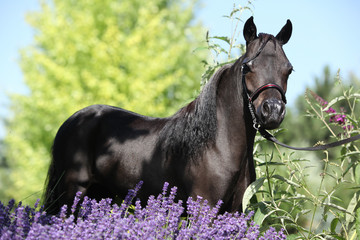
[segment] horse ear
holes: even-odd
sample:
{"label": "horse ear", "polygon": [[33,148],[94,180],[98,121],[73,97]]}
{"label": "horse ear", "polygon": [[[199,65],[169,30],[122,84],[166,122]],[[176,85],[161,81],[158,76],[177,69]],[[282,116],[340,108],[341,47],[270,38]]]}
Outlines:
{"label": "horse ear", "polygon": [[276,36],[276,39],[278,39],[282,45],[286,44],[290,38],[292,33],[292,24],[290,20],[287,20],[287,23],[285,25]]}
{"label": "horse ear", "polygon": [[246,41],[246,45],[252,41],[257,38],[257,30],[255,25],[253,21],[253,16],[251,16],[246,22],[244,26],[243,33],[244,37]]}

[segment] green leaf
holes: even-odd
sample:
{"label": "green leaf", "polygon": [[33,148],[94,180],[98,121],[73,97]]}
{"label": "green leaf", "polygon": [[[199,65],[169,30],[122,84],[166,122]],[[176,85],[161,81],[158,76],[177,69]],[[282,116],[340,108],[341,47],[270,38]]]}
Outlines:
{"label": "green leaf", "polygon": [[224,53],[227,54],[227,50],[226,50],[219,44],[211,44],[209,47],[209,49],[213,50],[218,54]]}
{"label": "green leaf", "polygon": [[354,93],[349,96],[351,98],[360,98],[360,93]]}
{"label": "green leaf", "polygon": [[329,102],[323,110],[324,111],[330,110],[329,109],[330,107],[338,102],[343,100],[346,99],[344,96],[339,96],[341,97],[337,97]]}
{"label": "green leaf", "polygon": [[254,216],[254,221],[257,225],[261,226],[263,222],[265,219],[266,214],[269,212],[264,203],[260,202],[258,207],[257,208],[256,212]]}
{"label": "green leaf", "polygon": [[279,175],[274,175],[271,177],[279,180],[280,180],[289,184],[298,188],[302,187],[298,184]]}
{"label": "green leaf", "polygon": [[271,215],[276,212],[276,210],[272,210],[270,211],[266,214],[262,215],[264,216],[259,216],[259,218],[258,218],[256,223],[260,225],[261,226],[265,219]]}
{"label": "green leaf", "polygon": [[347,153],[342,156],[346,157],[355,155],[359,155],[360,157],[360,151],[354,151]]}
{"label": "green leaf", "polygon": [[230,44],[230,40],[229,37],[223,36],[214,36],[209,38],[214,39],[216,39],[221,40],[229,44]]}
{"label": "green leaf", "polygon": [[276,162],[267,162],[263,163],[257,165],[260,166],[258,167],[266,165],[271,166],[271,165],[274,166],[284,166],[285,164],[284,163]]}
{"label": "green leaf", "polygon": [[242,205],[242,209],[244,213],[246,209],[250,201],[250,200],[258,190],[263,184],[266,179],[267,178],[263,177],[258,179],[249,185],[247,189],[245,191],[243,198]]}
{"label": "green leaf", "polygon": [[330,226],[330,230],[333,234],[334,233],[336,232],[336,228],[338,224],[339,220],[339,218],[334,218],[331,222]]}
{"label": "green leaf", "polygon": [[350,222],[354,221],[355,214],[355,210],[360,200],[360,193],[358,192],[356,192],[353,196],[348,205],[347,210],[348,214],[347,212],[345,219],[346,220],[346,224],[347,226]]}
{"label": "green leaf", "polygon": [[356,184],[360,185],[360,164],[357,164],[356,168],[355,166],[354,176]]}
{"label": "green leaf", "polygon": [[327,206],[331,208],[336,209],[344,213],[352,214],[350,213],[352,212],[348,212],[347,209],[344,208],[338,205],[331,203],[321,203],[325,206]]}
{"label": "green leaf", "polygon": [[236,8],[235,7],[231,13],[230,13],[229,17],[231,17],[235,14],[241,10],[242,9]]}
{"label": "green leaf", "polygon": [[[194,53],[198,51],[205,50],[207,50],[210,49],[206,46],[201,46],[203,47],[198,47],[193,50],[192,52]],[[206,60],[202,60],[202,62],[206,62],[207,64]]]}
{"label": "green leaf", "polygon": [[287,235],[286,238],[288,240],[294,240],[299,239],[299,235],[297,234],[289,234],[291,235]]}
{"label": "green leaf", "polygon": [[330,239],[345,240],[346,240],[344,237],[340,236],[337,234],[331,234],[328,236],[332,237]]}
{"label": "green leaf", "polygon": [[306,210],[301,210],[301,215],[305,215],[313,211],[310,209],[304,209]]}
{"label": "green leaf", "polygon": [[356,224],[355,222],[356,229],[356,233],[359,238],[360,236],[360,208],[358,208],[356,212]]}

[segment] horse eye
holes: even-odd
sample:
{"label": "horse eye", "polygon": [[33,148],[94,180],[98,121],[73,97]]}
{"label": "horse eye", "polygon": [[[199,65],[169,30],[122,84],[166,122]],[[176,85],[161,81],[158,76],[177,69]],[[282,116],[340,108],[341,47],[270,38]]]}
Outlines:
{"label": "horse eye", "polygon": [[292,67],[290,70],[289,68],[288,75],[289,75],[294,71],[295,71]]}
{"label": "horse eye", "polygon": [[243,67],[243,74],[245,74],[249,72],[251,72],[251,70],[248,64],[244,64]]}

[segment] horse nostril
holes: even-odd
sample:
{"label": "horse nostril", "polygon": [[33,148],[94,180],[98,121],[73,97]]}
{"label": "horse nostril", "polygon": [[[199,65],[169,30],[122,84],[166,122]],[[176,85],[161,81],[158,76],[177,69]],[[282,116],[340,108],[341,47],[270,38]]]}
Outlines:
{"label": "horse nostril", "polygon": [[284,104],[281,103],[283,102],[277,99],[268,99],[267,101],[266,99],[262,105],[261,112],[262,117],[266,118],[267,117],[270,115],[275,115],[273,114],[281,115],[283,114],[285,107],[284,109]]}
{"label": "horse nostril", "polygon": [[271,109],[270,105],[268,101],[265,101],[262,106],[261,112],[263,117],[267,117],[269,114],[270,112],[271,114]]}
{"label": "horse nostril", "polygon": [[283,101],[273,98],[272,99],[268,99],[263,102],[259,107],[257,110],[257,114],[261,123],[262,127],[263,127],[270,130],[270,129],[274,129],[278,127],[281,123],[285,115],[285,105]]}

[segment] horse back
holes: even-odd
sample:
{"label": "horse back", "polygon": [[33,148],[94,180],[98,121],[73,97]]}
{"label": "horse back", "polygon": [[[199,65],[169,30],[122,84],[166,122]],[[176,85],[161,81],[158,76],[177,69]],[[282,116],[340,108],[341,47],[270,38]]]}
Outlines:
{"label": "horse back", "polygon": [[[74,113],[69,119],[65,121],[59,129],[54,140],[53,149],[53,159],[48,172],[48,182],[45,199],[45,206],[50,208],[51,204],[58,201],[60,206],[64,204],[70,205],[76,192],[80,190],[84,194],[94,198],[113,197],[117,195],[122,197],[126,194],[128,189],[136,185],[143,177],[143,169],[147,162],[161,161],[160,151],[155,150],[157,139],[166,119],[160,119],[143,116],[123,109],[105,105],[93,105]],[[54,213],[58,210],[59,206],[55,206]]]}

